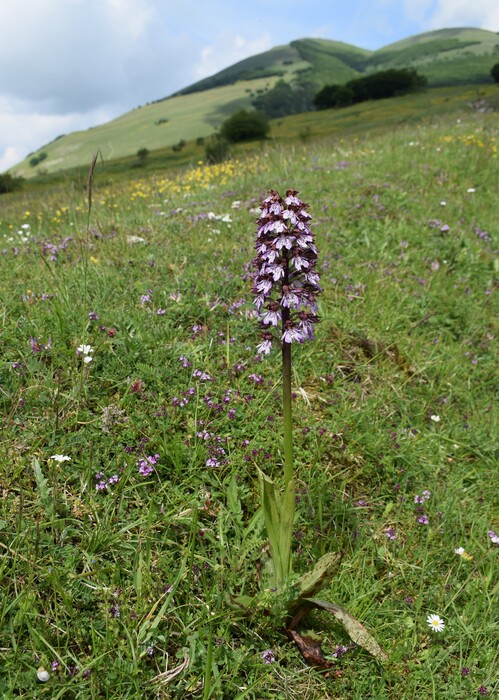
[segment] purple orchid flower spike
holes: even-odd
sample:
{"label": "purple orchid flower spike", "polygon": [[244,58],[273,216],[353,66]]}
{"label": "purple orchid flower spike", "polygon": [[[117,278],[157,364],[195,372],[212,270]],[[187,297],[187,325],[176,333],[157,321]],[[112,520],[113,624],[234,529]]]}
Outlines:
{"label": "purple orchid flower spike", "polygon": [[[255,295],[255,303],[260,317],[261,341],[258,347],[258,354],[269,354],[274,342],[283,343],[303,342],[313,339],[314,324],[318,322],[317,309],[317,296],[321,291],[318,274],[316,270],[317,252],[314,242],[314,236],[309,226],[311,217],[307,210],[309,205],[299,200],[297,190],[289,189],[283,199],[276,190],[271,190],[261,205],[262,212],[258,220],[258,230],[256,248],[257,254],[253,262],[255,269],[253,291]],[[280,337],[276,334],[277,326],[281,326]]]}

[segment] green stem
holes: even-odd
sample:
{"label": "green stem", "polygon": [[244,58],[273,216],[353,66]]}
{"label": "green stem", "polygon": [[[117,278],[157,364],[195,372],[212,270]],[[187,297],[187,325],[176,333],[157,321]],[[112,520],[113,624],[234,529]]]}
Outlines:
{"label": "green stem", "polygon": [[283,397],[284,443],[284,488],[286,489],[290,480],[293,478],[293,450],[292,427],[291,379],[291,343],[282,342],[282,365],[283,375],[282,379]]}

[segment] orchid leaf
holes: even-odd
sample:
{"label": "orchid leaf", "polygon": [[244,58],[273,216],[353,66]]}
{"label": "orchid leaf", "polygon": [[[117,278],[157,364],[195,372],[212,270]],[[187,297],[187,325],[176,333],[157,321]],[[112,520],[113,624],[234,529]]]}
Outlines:
{"label": "orchid leaf", "polygon": [[308,603],[313,607],[320,608],[332,613],[343,625],[353,642],[362,647],[380,661],[386,662],[389,659],[374,638],[365,628],[361,623],[343,608],[333,603],[315,598],[304,599],[304,603]]}
{"label": "orchid leaf", "polygon": [[312,597],[329,584],[337,570],[341,561],[342,553],[327,553],[314,565],[313,569],[302,576],[299,582],[299,588],[298,595],[299,599]]}
{"label": "orchid leaf", "polygon": [[291,568],[291,547],[295,493],[294,480],[289,480],[283,498],[279,493],[273,481],[261,471],[259,470],[262,494],[262,506],[265,525],[270,544],[274,578],[273,585],[280,585],[289,575]]}

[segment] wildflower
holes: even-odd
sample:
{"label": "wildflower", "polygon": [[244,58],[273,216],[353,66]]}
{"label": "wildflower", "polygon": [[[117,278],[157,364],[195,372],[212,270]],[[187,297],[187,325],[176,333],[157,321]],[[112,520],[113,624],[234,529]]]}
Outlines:
{"label": "wildflower", "polygon": [[147,456],[138,460],[137,465],[139,468],[139,473],[143,476],[147,476],[154,470],[153,465],[155,465],[159,458],[159,454],[156,454],[152,456]]}
{"label": "wildflower", "polygon": [[95,312],[94,311],[90,311],[88,315],[89,320],[94,321],[99,319],[99,315]]}
{"label": "wildflower", "polygon": [[37,676],[38,680],[42,682],[46,682],[49,680],[50,676],[49,672],[42,666],[40,666],[37,671]]}
{"label": "wildflower", "polygon": [[344,645],[335,645],[335,650],[332,654],[333,657],[338,658],[339,658],[344,655],[348,651],[348,647]]}
{"label": "wildflower", "polygon": [[470,669],[467,667],[463,667],[461,670],[461,676],[465,677],[469,675],[470,673]]}
{"label": "wildflower", "polygon": [[427,516],[424,514],[418,518],[418,523],[422,524],[423,525],[427,525],[429,524],[429,520]]}
{"label": "wildflower", "polygon": [[263,652],[262,653],[262,657],[263,661],[267,664],[271,664],[275,662],[275,657],[273,651],[270,649],[268,649]]}
{"label": "wildflower", "polygon": [[390,527],[389,527],[385,530],[385,534],[387,538],[391,540],[395,540],[396,538],[396,534],[394,528]]}
{"label": "wildflower", "polygon": [[93,349],[91,345],[82,344],[77,347],[76,352],[77,356],[83,358],[84,363],[88,363],[92,361],[92,357]]}
{"label": "wildflower", "polygon": [[[289,189],[284,200],[276,190],[271,190],[268,197],[261,204],[261,212],[258,222],[257,241],[255,247],[257,254],[253,261],[255,268],[253,290],[262,333],[261,341],[257,348],[258,355],[269,354],[274,340],[283,343],[303,342],[313,338],[313,325],[318,322],[316,297],[320,293],[319,278],[316,271],[317,251],[309,224],[311,217],[307,210],[308,206],[297,197],[297,191]],[[279,339],[273,330],[279,324],[282,328]]]}
{"label": "wildflower", "polygon": [[438,415],[431,415],[430,418],[433,422],[440,422],[440,416]]}
{"label": "wildflower", "polygon": [[30,336],[30,342],[31,348],[34,354],[39,353],[43,351],[47,351],[51,350],[51,338],[48,338],[47,343],[44,344],[39,342],[41,338],[35,338],[32,336]]}
{"label": "wildflower", "polygon": [[70,461],[71,459],[69,456],[65,455],[57,454],[55,454],[51,456],[50,459],[61,463],[61,462]]}
{"label": "wildflower", "polygon": [[491,530],[488,533],[488,535],[490,539],[493,544],[499,545],[499,535],[494,532],[495,531]]}
{"label": "wildflower", "polygon": [[488,693],[488,691],[486,687],[482,685],[478,688],[478,693],[483,696],[487,695]]}
{"label": "wildflower", "polygon": [[445,624],[443,620],[437,614],[432,614],[427,617],[427,622],[431,629],[435,632],[440,632],[444,630]]}

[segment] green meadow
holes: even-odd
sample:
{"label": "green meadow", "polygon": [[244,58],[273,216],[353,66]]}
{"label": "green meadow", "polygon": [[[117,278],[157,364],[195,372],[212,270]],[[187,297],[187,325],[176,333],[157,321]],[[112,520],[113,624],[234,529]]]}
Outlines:
{"label": "green meadow", "polygon": [[[84,176],[35,183],[0,199],[1,332],[0,399],[3,427],[0,444],[0,697],[25,699],[178,698],[341,700],[455,700],[493,695],[497,678],[497,487],[496,258],[499,139],[497,114],[474,112],[448,90],[430,115],[409,109],[413,97],[402,98],[394,113],[383,103],[334,112],[298,115],[273,125],[273,142],[239,148],[226,163],[155,169],[153,160],[140,169],[123,162],[115,177],[98,161],[89,193]],[[293,427],[297,484],[292,567],[300,575],[328,551],[342,553],[340,568],[322,596],[348,609],[374,636],[389,658],[383,664],[355,645],[333,619],[314,612],[307,625],[321,639],[328,670],[311,668],[276,619],[262,611],[245,620],[231,605],[231,596],[256,593],[269,550],[260,505],[257,468],[277,478],[283,459],[279,353],[258,358],[259,331],[250,289],[259,202],[269,189],[296,188],[309,206],[319,257],[322,292],[315,342],[293,345]],[[350,121],[347,129],[326,133],[326,120]],[[432,614],[444,623],[430,629]]]}

